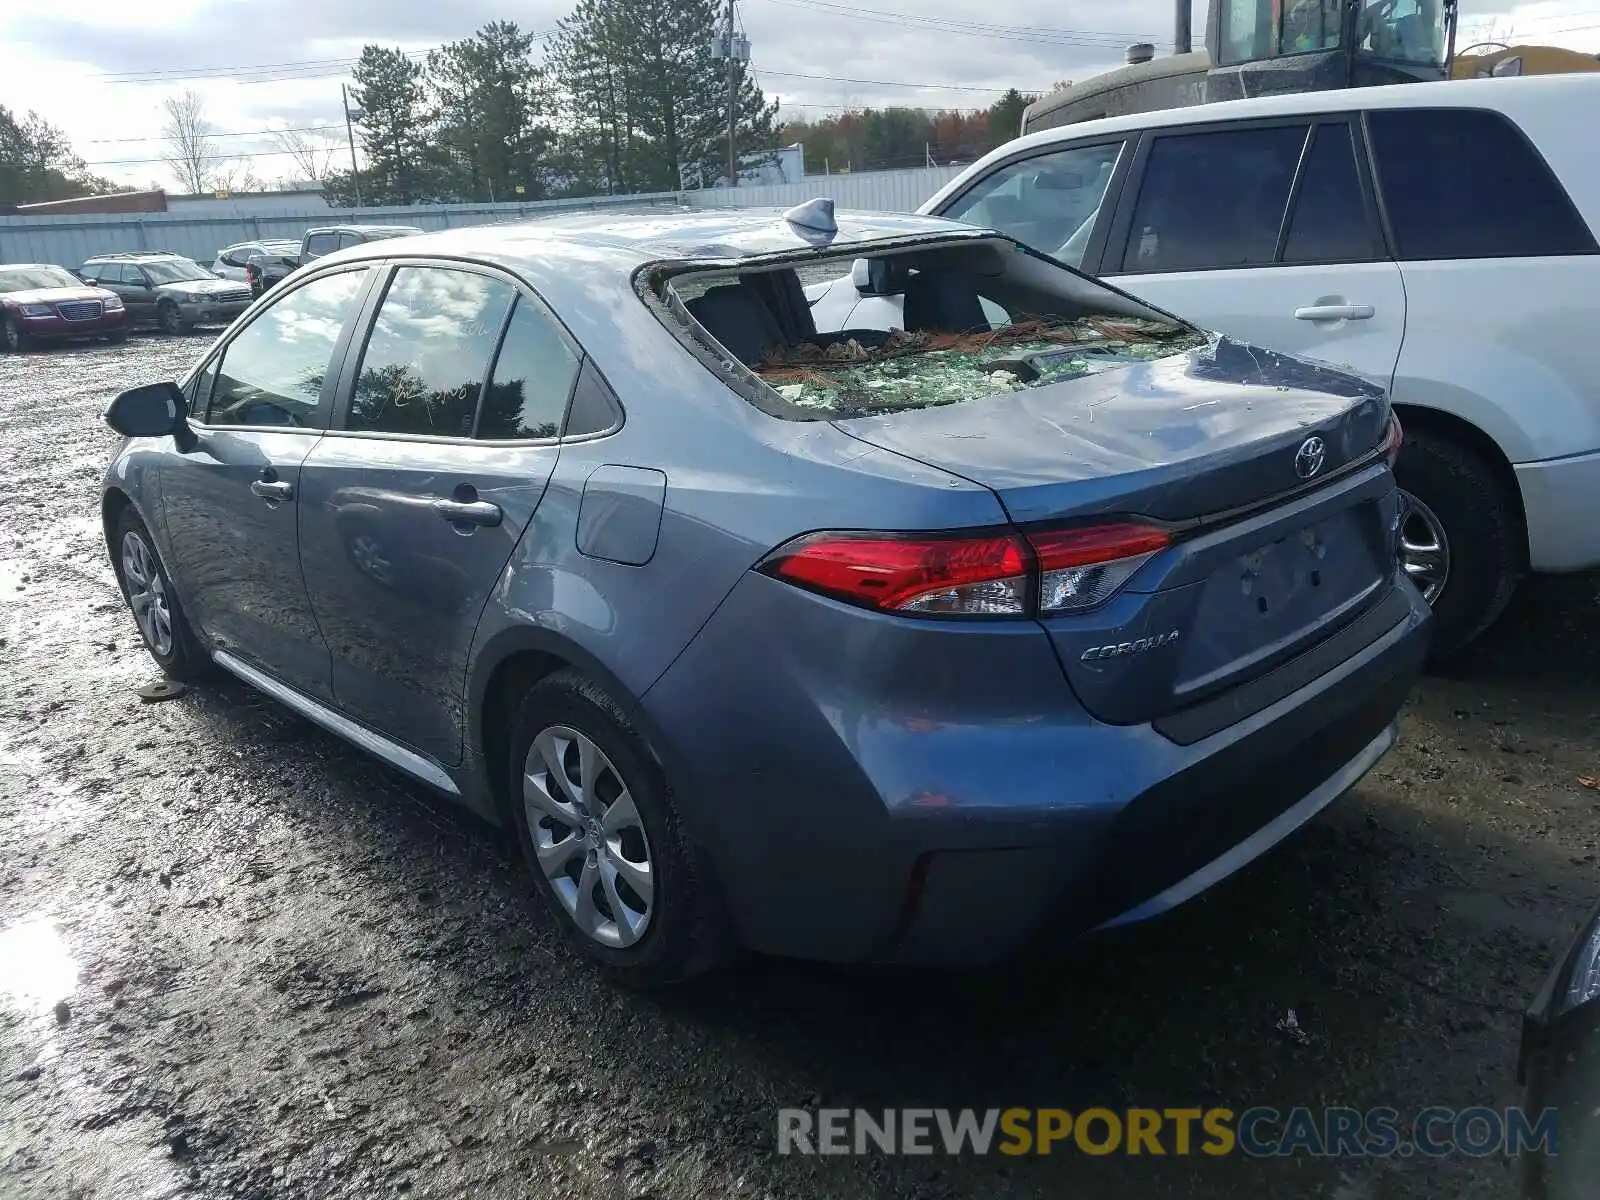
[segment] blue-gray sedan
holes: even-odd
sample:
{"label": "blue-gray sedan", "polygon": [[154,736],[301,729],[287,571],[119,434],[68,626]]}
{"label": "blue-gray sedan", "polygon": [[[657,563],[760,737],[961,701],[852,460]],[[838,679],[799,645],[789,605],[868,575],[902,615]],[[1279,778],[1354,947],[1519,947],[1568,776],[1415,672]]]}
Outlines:
{"label": "blue-gray sedan", "polygon": [[[541,892],[576,944],[629,982],[652,984],[702,971],[736,947],[827,959],[979,963],[1048,939],[1151,916],[1185,900],[1279,842],[1361,777],[1387,750],[1427,643],[1428,610],[1397,566],[1396,425],[1382,389],[1328,368],[1210,335],[995,233],[930,218],[835,214],[825,201],[791,210],[571,218],[388,240],[324,257],[254,304],[181,380],[126,391],[106,415],[124,437],[104,477],[103,517],[110,557],[151,654],[179,680],[219,667],[518,834]],[[902,315],[894,329],[817,329],[804,289],[843,272]]]}

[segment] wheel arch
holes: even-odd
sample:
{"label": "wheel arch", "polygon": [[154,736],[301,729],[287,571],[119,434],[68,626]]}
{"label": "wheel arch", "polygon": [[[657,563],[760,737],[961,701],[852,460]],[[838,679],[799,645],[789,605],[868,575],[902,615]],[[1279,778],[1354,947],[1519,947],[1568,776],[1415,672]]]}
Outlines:
{"label": "wheel arch", "polygon": [[1510,499],[1521,533],[1521,542],[1524,555],[1528,552],[1527,519],[1520,486],[1511,462],[1499,444],[1478,425],[1443,410],[1401,402],[1392,405],[1406,434],[1426,433],[1456,441],[1471,449],[1489,465],[1498,483]]}
{"label": "wheel arch", "polygon": [[577,671],[604,689],[619,706],[662,770],[668,767],[662,736],[641,710],[638,699],[596,655],[557,631],[533,626],[514,626],[498,631],[476,651],[468,679],[468,752],[476,773],[488,789],[488,798],[501,823],[510,827],[509,806],[513,799],[507,761],[511,721],[519,696],[542,679],[568,668]]}

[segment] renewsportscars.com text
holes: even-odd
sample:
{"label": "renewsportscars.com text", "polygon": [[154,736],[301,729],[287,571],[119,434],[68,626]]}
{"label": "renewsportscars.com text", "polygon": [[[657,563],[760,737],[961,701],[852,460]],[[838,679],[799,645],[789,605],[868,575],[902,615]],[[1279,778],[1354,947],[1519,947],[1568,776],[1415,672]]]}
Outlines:
{"label": "renewsportscars.com text", "polygon": [[1051,1109],[783,1109],[778,1112],[778,1153],[810,1155],[908,1154],[1043,1155],[1074,1152],[1089,1155],[1306,1157],[1514,1156],[1536,1151],[1551,1155],[1557,1152],[1556,1110],[1528,1114],[1519,1109],[1429,1107],[1404,1118],[1395,1108],[1253,1109],[1199,1108]]}

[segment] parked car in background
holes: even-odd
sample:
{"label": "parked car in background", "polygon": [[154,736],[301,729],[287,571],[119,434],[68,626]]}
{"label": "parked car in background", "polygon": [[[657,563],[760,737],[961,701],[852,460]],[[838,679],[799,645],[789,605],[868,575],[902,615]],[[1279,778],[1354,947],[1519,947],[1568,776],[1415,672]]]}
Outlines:
{"label": "parked car in background", "polygon": [[212,273],[217,277],[248,283],[247,265],[252,255],[292,255],[298,253],[299,243],[288,239],[272,239],[235,244],[220,250],[211,266]]}
{"label": "parked car in background", "polygon": [[128,316],[119,297],[104,289],[87,285],[62,267],[43,264],[0,264],[0,348],[15,353],[33,342],[102,337],[114,341],[126,340]]}
{"label": "parked car in background", "polygon": [[1524,1159],[1523,1197],[1527,1200],[1592,1200],[1600,1177],[1600,909],[1596,910],[1552,971],[1525,1016],[1519,1064],[1519,1082],[1524,1085],[1523,1111],[1535,1118],[1548,1108],[1555,1111],[1555,1140],[1549,1151]]}
{"label": "parked car in background", "polygon": [[299,267],[336,251],[369,242],[419,234],[424,231],[413,226],[341,225],[308,230],[298,248],[291,242],[284,248],[263,250],[250,256],[247,261],[246,276],[254,295],[258,296]]}
{"label": "parked car in background", "polygon": [[127,253],[96,256],[87,260],[78,271],[78,275],[117,295],[126,307],[130,321],[137,324],[153,324],[168,334],[179,334],[201,324],[227,324],[247,308],[251,300],[249,286],[216,278],[192,260],[170,253]]}
{"label": "parked car in background", "polygon": [[[1272,348],[1345,367],[1387,388],[1408,434],[1397,475],[1409,501],[1402,560],[1437,612],[1436,651],[1457,651],[1496,620],[1525,571],[1568,572],[1600,566],[1600,523],[1578,515],[1600,511],[1600,246],[1600,157],[1590,151],[1584,115],[1600,105],[1600,74],[1410,84],[1276,96],[1091,121],[1021,138],[984,157],[933,196],[921,210],[1000,229],[1066,262],[1208,327]],[[841,278],[817,304],[843,307],[857,325],[888,300]]]}
{"label": "parked car in background", "polygon": [[[1425,651],[1430,612],[1394,557],[1401,508],[1390,465],[1401,435],[1379,386],[1206,333],[994,234],[933,218],[835,214],[815,202],[798,210],[575,218],[465,229],[344,250],[294,273],[180,380],[119,395],[106,419],[125,438],[103,479],[108,551],[149,651],[169,676],[192,679],[214,663],[399,769],[517,830],[541,893],[576,945],[630,981],[656,983],[707,968],[730,946],[838,960],[986,962],[1050,937],[1147,918],[1182,902],[1275,845],[1350,787],[1387,751]],[[834,269],[864,255],[905,278],[903,326],[888,332],[815,326],[797,272]]]}

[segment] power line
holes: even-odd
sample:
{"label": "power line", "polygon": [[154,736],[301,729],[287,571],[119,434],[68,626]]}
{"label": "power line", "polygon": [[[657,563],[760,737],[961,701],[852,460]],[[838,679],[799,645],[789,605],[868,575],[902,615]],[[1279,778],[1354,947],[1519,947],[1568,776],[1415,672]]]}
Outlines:
{"label": "power line", "polygon": [[[932,90],[971,92],[989,94],[1003,94],[1009,87],[982,87],[941,83],[922,83],[913,81],[868,79],[790,72],[763,67],[762,71],[766,74],[780,77],[856,84]],[[1031,89],[1040,93],[1047,92],[1049,88]],[[1019,87],[1019,91],[1028,91]]]}
{"label": "power line", "polygon": [[1007,25],[948,17],[865,8],[822,0],[767,0],[768,3],[827,12],[832,15],[902,27],[911,26],[992,39],[1044,45],[1061,45],[1109,49],[1120,48],[1133,41],[1149,41],[1160,46],[1170,45],[1170,40],[1155,35],[1108,31],[1070,30],[1047,27]]}
{"label": "power line", "polygon": [[[208,133],[206,136],[213,139],[232,138],[253,138],[271,135],[297,133],[323,133],[331,135],[342,135],[344,131],[340,127],[332,125],[301,127],[248,131]],[[158,142],[169,140],[161,135],[141,137],[98,139],[86,139],[83,144],[120,144]]]}

